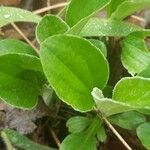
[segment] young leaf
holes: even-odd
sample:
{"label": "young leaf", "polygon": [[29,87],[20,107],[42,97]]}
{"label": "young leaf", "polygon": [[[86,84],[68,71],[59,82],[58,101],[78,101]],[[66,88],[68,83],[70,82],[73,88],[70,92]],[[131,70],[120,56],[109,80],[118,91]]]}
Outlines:
{"label": "young leaf", "polygon": [[136,108],[132,107],[129,105],[125,103],[119,102],[111,99],[105,98],[103,97],[102,92],[102,91],[97,88],[94,88],[91,94],[92,94],[94,100],[96,105],[96,109],[97,109],[105,116],[109,116],[120,113],[128,111],[135,109]]}
{"label": "young leaf", "polygon": [[90,125],[91,121],[91,119],[86,117],[76,116],[77,117],[73,117],[68,120],[66,124],[66,126],[67,126],[70,133],[78,133],[83,131]]}
{"label": "young leaf", "polygon": [[[129,16],[136,12],[136,11],[140,11],[147,8],[150,8],[150,1],[148,0],[127,0],[123,2],[122,2],[112,14],[110,18],[112,19],[121,20],[122,20],[128,16]],[[125,9],[126,8],[128,9]]]}
{"label": "young leaf", "polygon": [[5,139],[10,141],[12,145],[13,145],[18,148],[20,148],[24,150],[30,150],[28,149],[33,150],[55,150],[52,148],[50,148],[46,146],[38,144],[30,140],[26,137],[20,134],[15,131],[8,129],[6,129],[1,132],[3,133],[1,133],[4,140],[5,142]]}
{"label": "young leaf", "polygon": [[114,0],[111,0],[110,4],[108,5],[107,12],[108,17],[110,17],[112,13],[116,10],[119,5],[125,1],[128,1],[126,0],[116,0],[118,1]]}
{"label": "young leaf", "polygon": [[0,27],[4,26],[10,23],[17,22],[29,22],[38,23],[41,19],[41,17],[36,15],[33,13],[26,10],[20,9],[21,8],[5,7],[1,6],[0,9]]}
{"label": "young leaf", "polygon": [[51,37],[44,41],[41,45],[41,59],[45,74],[48,80],[58,96],[61,99],[65,102],[70,105],[75,109],[81,111],[88,111],[92,109],[94,102],[90,93],[92,89],[96,86],[102,89],[106,85],[108,78],[109,73],[108,68],[108,63],[102,53],[87,40],[83,39],[79,37],[67,35],[58,35]]}
{"label": "young leaf", "polygon": [[[69,5],[68,8],[66,16],[66,21],[71,27],[75,25],[77,23],[84,18],[88,17],[95,14],[98,11],[102,9],[111,2],[109,1],[111,0],[97,0],[93,2],[93,0],[88,0],[88,4],[86,0],[72,0]],[[81,13],[78,13],[79,12]]]}
{"label": "young leaf", "polygon": [[107,137],[104,126],[102,125],[100,126],[98,126],[97,133],[97,137],[100,142],[105,142]]}
{"label": "young leaf", "polygon": [[139,113],[135,111],[131,111],[129,112],[123,112],[125,113],[115,115],[110,117],[109,120],[110,122],[121,127],[122,128],[130,130],[135,130],[139,124],[146,122],[146,117],[140,113]]}
{"label": "young leaf", "polygon": [[114,99],[119,102],[124,102],[122,103],[128,104],[135,107],[148,108],[149,110],[150,106],[150,79],[146,78],[138,77],[129,78],[131,77],[127,77],[122,79],[121,79],[116,85],[113,92],[113,99]]}
{"label": "young leaf", "polygon": [[79,36],[87,37],[91,37],[108,36],[118,36],[118,37],[122,36],[126,36],[131,33],[137,31],[144,30],[141,28],[136,26],[129,23],[122,22],[120,21],[108,20],[96,18],[92,18],[86,23],[83,22],[84,25],[83,25],[80,23],[75,26],[69,30],[68,29],[67,33],[72,34],[81,35]]}
{"label": "young leaf", "polygon": [[94,150],[98,149],[96,147],[96,141],[95,137],[92,136],[91,138],[91,136],[84,133],[74,133],[76,134],[72,134],[66,137],[62,143],[60,147],[60,150],[78,150],[76,149],[81,150]]}
{"label": "young leaf", "polygon": [[95,136],[97,132],[98,126],[102,125],[100,124],[100,120],[98,118],[94,118],[92,121],[92,122],[90,126],[85,132],[77,133],[72,134],[66,137],[63,141],[60,147],[60,150],[78,150],[76,149],[83,150],[96,150],[96,141]]}
{"label": "young leaf", "polygon": [[137,129],[137,135],[140,140],[145,147],[146,149],[150,149],[150,122],[148,122],[141,124]]}
{"label": "young leaf", "polygon": [[107,56],[107,49],[105,45],[102,41],[95,39],[89,39],[89,40],[92,44],[98,48],[99,48],[99,50],[103,53],[106,58]]}
{"label": "young leaf", "polygon": [[123,40],[122,47],[122,51],[121,58],[123,65],[128,71],[130,74],[134,75],[135,73],[139,73],[144,70],[148,68],[150,65],[150,53],[144,40],[145,37],[149,35],[150,35],[150,31],[148,30],[146,31],[141,31],[133,33],[127,36],[125,40]]}
{"label": "young leaf", "polygon": [[67,24],[60,18],[56,16],[52,15],[46,15],[46,17],[45,15],[39,23],[37,27],[36,32],[37,38],[39,42],[42,42],[47,38],[53,35],[58,34],[62,34],[66,32],[69,28]]}

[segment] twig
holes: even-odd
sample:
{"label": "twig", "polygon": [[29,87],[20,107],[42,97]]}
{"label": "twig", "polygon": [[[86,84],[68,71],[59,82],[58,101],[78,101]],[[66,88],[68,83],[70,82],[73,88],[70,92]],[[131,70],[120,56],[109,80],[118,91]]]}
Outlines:
{"label": "twig", "polygon": [[56,134],[52,128],[50,128],[50,131],[54,140],[58,147],[60,147],[60,142],[57,136],[56,135]]}
{"label": "twig", "polygon": [[50,10],[58,8],[63,7],[69,4],[66,2],[63,3],[61,3],[54,5],[45,7],[37,10],[33,11],[34,14],[39,14]]}
{"label": "twig", "polygon": [[104,117],[98,109],[97,114],[106,124],[114,134],[119,140],[126,148],[128,150],[132,150],[132,149],[122,137],[117,131],[111,124],[107,119],[107,118]]}
{"label": "twig", "polygon": [[131,18],[137,20],[141,22],[145,22],[145,19],[134,15],[130,16]]}
{"label": "twig", "polygon": [[25,35],[19,28],[16,24],[12,23],[11,24],[13,27],[23,38],[35,51],[39,56],[39,51],[33,44]]}

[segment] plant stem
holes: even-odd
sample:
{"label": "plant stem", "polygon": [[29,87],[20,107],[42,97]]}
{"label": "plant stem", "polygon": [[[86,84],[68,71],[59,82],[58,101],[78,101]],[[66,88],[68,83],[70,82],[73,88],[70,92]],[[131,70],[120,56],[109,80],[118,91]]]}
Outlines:
{"label": "plant stem", "polygon": [[13,27],[23,38],[35,51],[39,56],[39,51],[33,44],[25,35],[19,28],[16,24],[12,23],[11,24]]}
{"label": "plant stem", "polygon": [[61,3],[54,5],[45,7],[37,10],[33,12],[35,14],[39,14],[50,10],[58,8],[63,7],[69,4],[66,2],[63,3]]}
{"label": "plant stem", "polygon": [[99,116],[101,120],[102,119],[110,129],[119,140],[126,148],[128,150],[132,150],[132,149],[122,137],[112,125],[107,119],[107,118],[103,116],[101,112],[98,110],[97,112],[98,118]]}

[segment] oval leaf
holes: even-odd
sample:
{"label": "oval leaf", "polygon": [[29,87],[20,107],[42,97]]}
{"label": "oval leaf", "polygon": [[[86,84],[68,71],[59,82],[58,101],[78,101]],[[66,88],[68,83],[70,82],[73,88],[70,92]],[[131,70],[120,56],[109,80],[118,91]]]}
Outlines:
{"label": "oval leaf", "polygon": [[0,10],[0,27],[4,26],[10,23],[17,22],[29,22],[38,23],[41,19],[41,17],[36,15],[33,13],[26,10],[20,9],[21,8],[6,7],[2,7],[1,5]]}
{"label": "oval leaf", "polygon": [[67,24],[60,18],[56,16],[52,15],[46,15],[46,17],[45,15],[39,23],[37,27],[36,32],[37,38],[39,42],[42,42],[47,38],[53,35],[57,34],[61,34],[66,32],[69,28]]}
{"label": "oval leaf", "polygon": [[150,79],[146,78],[138,77],[129,78],[131,77],[128,77],[121,79],[116,85],[113,92],[113,99],[115,99],[117,101],[122,102],[126,104],[128,104],[135,107],[148,108],[150,108]]}
{"label": "oval leaf", "polygon": [[122,50],[121,59],[123,66],[127,69],[130,74],[134,75],[135,73],[139,73],[146,69],[150,66],[150,53],[144,40],[146,36],[150,35],[150,31],[148,30],[146,31],[141,31],[133,33],[127,36],[125,40],[123,40],[122,45]]}
{"label": "oval leaf", "polygon": [[149,150],[150,148],[150,122],[148,122],[141,124],[137,129],[137,135],[140,140],[145,147],[145,148]]}
{"label": "oval leaf", "polygon": [[87,4],[87,0],[72,0],[69,5],[68,8],[66,16],[66,22],[71,26],[73,26],[82,19],[86,17],[90,17],[89,16],[94,14],[98,11],[102,9],[108,4],[110,3],[110,0],[97,0],[93,2],[93,0],[88,0],[88,2]]}
{"label": "oval leaf", "polygon": [[58,35],[49,38],[42,43],[41,48],[41,59],[45,74],[47,76],[48,80],[56,92],[59,98],[76,109],[76,110],[85,111],[91,110],[94,104],[90,93],[92,89],[96,86],[102,89],[106,85],[108,78],[108,63],[102,53],[88,41],[84,39],[75,36],[63,35]]}
{"label": "oval leaf", "polygon": [[[122,2],[112,14],[111,17],[111,19],[122,20],[128,16],[129,16],[136,12],[137,11],[144,10],[142,9],[150,8],[150,1],[148,0],[128,0],[123,2]],[[128,9],[125,9],[126,8]]]}

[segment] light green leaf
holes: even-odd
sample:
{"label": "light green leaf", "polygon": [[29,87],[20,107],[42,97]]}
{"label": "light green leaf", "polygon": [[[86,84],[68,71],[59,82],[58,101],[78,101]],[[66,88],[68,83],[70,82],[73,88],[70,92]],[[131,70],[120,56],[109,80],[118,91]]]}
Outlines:
{"label": "light green leaf", "polygon": [[[122,2],[112,14],[111,17],[111,19],[122,20],[127,17],[131,15],[137,11],[140,11],[147,8],[150,8],[150,1],[148,0],[129,0]],[[126,8],[128,9],[125,9]]]}
{"label": "light green leaf", "polygon": [[60,150],[78,150],[76,149],[81,150],[96,150],[96,143],[95,134],[96,136],[98,126],[102,125],[100,124],[100,120],[98,118],[94,118],[90,126],[85,132],[77,133],[72,134],[66,137],[63,141],[60,147]]}
{"label": "light green leaf", "polygon": [[119,126],[122,128],[130,130],[135,130],[139,124],[146,122],[146,117],[140,113],[139,113],[135,111],[129,111],[131,112],[126,112],[124,113],[115,115],[110,117],[109,120],[111,123]]}
{"label": "light green leaf", "polygon": [[24,10],[19,8],[7,7],[0,6],[0,27],[4,26],[10,23],[17,22],[29,22],[38,23],[41,19],[41,17],[36,15],[33,13],[26,10]]}
{"label": "light green leaf", "polygon": [[68,120],[66,124],[66,125],[68,128],[69,132],[74,133],[78,133],[83,131],[90,125],[91,121],[91,119],[86,117],[78,116],[74,117],[73,117]]}
{"label": "light green leaf", "polygon": [[46,17],[45,15],[39,23],[37,27],[36,32],[37,38],[39,42],[42,42],[47,38],[53,35],[58,34],[62,34],[66,32],[69,28],[67,24],[60,18],[56,16],[52,15],[46,15]]}
{"label": "light green leaf", "polygon": [[121,79],[116,85],[114,89],[112,98],[116,100],[118,102],[122,102],[129,105],[136,107],[146,108],[150,109],[150,79],[146,78],[139,77],[135,77],[129,78],[131,77],[128,77]]}
{"label": "light green leaf", "polygon": [[131,34],[127,36],[125,40],[123,40],[122,45],[122,51],[121,58],[123,66],[127,69],[130,74],[134,75],[135,73],[139,73],[146,69],[150,66],[150,53],[144,40],[146,36],[150,35],[150,31],[148,30],[146,31],[136,32]]}
{"label": "light green leaf", "polygon": [[72,34],[81,35],[79,36],[87,37],[91,37],[108,36],[126,36],[131,33],[136,31],[143,30],[143,29],[134,25],[127,23],[119,21],[109,20],[102,19],[96,18],[92,18],[86,23],[83,22],[83,26],[82,24],[78,24],[69,30],[67,33]]}
{"label": "light green leaf", "polygon": [[75,109],[81,111],[88,111],[93,108],[94,102],[90,93],[92,89],[96,86],[102,89],[106,85],[108,78],[109,74],[108,67],[108,63],[102,53],[87,40],[83,39],[79,37],[67,35],[58,35],[51,37],[44,41],[41,46],[41,59],[45,74],[49,82],[54,89],[59,98],[65,102],[70,105]]}
{"label": "light green leaf", "polygon": [[120,113],[128,111],[135,109],[136,108],[132,107],[129,105],[128,104],[119,102],[111,99],[105,98],[103,97],[102,92],[102,91],[97,88],[94,88],[91,94],[92,94],[94,100],[96,105],[96,109],[97,109],[105,116],[109,116]]}
{"label": "light green leaf", "polygon": [[111,3],[108,5],[107,12],[109,18],[111,15],[117,8],[122,2],[126,1],[128,0],[111,0]]}
{"label": "light green leaf", "polygon": [[150,148],[150,122],[148,122],[141,124],[137,129],[137,135],[140,140],[145,147],[145,148],[149,150]]}
{"label": "light green leaf", "polygon": [[75,25],[77,23],[84,18],[88,18],[93,15],[97,12],[102,9],[111,2],[109,1],[111,0],[95,0],[93,3],[93,0],[88,0],[88,2],[87,4],[87,0],[72,0],[69,5],[68,8],[66,16],[66,21],[71,27]]}
{"label": "light green leaf", "polygon": [[99,50],[103,53],[106,58],[107,56],[107,49],[105,45],[102,41],[95,39],[89,39],[89,40],[92,44],[98,48],[99,48]]}
{"label": "light green leaf", "polygon": [[12,145],[13,145],[18,148],[20,148],[24,150],[30,150],[28,149],[33,150],[53,150],[55,149],[39,144],[38,144],[32,141],[26,137],[20,134],[15,131],[8,129],[4,129],[6,130],[3,130],[1,134],[3,139],[4,139],[5,142],[5,139],[10,141]]}
{"label": "light green leaf", "polygon": [[98,126],[97,131],[97,137],[100,142],[105,142],[107,137],[104,126],[102,125],[100,126]]}

